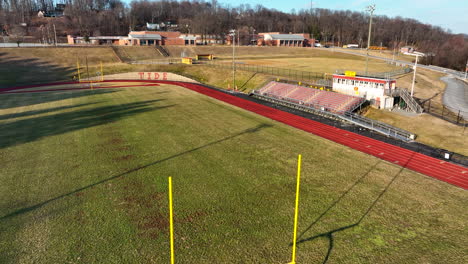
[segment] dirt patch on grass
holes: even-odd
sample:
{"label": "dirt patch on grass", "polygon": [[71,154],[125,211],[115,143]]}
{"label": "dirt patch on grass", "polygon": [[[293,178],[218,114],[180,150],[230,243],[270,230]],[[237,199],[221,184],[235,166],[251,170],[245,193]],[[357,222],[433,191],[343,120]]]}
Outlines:
{"label": "dirt patch on grass", "polygon": [[113,138],[109,140],[108,143],[109,144],[114,145],[121,144],[125,141],[121,138]]}
{"label": "dirt patch on grass", "polygon": [[175,222],[182,223],[190,223],[195,222],[198,218],[202,218],[207,215],[207,212],[201,211],[195,211],[182,219],[178,220],[175,220]]}
{"label": "dirt patch on grass", "polygon": [[139,223],[138,228],[142,231],[146,231],[142,233],[144,233],[148,232],[151,234],[154,229],[158,229],[158,230],[166,232],[169,226],[168,217],[158,213],[159,214],[148,216],[150,217],[145,218],[143,222]]}
{"label": "dirt patch on grass", "polygon": [[[136,180],[121,182],[124,195],[123,195],[121,204],[126,213],[137,228],[139,237],[146,237],[151,239],[155,239],[161,235],[167,235],[169,229],[169,225],[167,207],[167,192],[147,192],[144,184]],[[208,214],[202,210],[198,210],[185,216],[179,216],[174,213],[174,222],[179,224],[190,223],[196,223],[201,218],[202,218]]]}
{"label": "dirt patch on grass", "polygon": [[124,155],[126,156],[117,157],[119,158],[114,158],[115,161],[126,161],[134,159],[134,155]]}
{"label": "dirt patch on grass", "polygon": [[74,216],[74,217],[77,222],[81,224],[85,224],[86,222],[85,216],[86,218],[86,216],[83,210],[78,210]]}
{"label": "dirt patch on grass", "polygon": [[116,148],[117,151],[126,151],[130,150],[130,146],[126,145],[128,146],[124,146]]}
{"label": "dirt patch on grass", "polygon": [[139,236],[144,237],[149,237],[154,239],[162,233],[166,234],[169,227],[169,223],[167,217],[161,210],[163,206],[162,202],[165,193],[159,192],[148,194],[144,191],[144,185],[140,182],[133,180],[123,186],[124,194],[123,201],[124,209],[130,217],[132,222],[137,226]]}

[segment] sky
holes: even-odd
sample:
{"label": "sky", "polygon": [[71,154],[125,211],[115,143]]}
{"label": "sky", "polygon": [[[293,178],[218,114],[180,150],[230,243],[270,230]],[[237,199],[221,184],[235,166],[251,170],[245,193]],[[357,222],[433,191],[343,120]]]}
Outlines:
{"label": "sky", "polygon": [[[412,18],[424,23],[440,26],[445,29],[449,29],[454,33],[463,33],[468,34],[468,0],[376,0],[372,1],[366,0],[314,0],[312,3],[313,8],[323,8],[337,10],[364,11],[366,6],[370,4],[375,4],[376,8],[375,15],[385,15],[389,17],[394,17],[399,16],[407,18]],[[249,4],[253,7],[258,4],[286,12],[290,12],[293,8],[297,11],[301,9],[309,9],[311,5],[311,0],[218,0],[219,3],[226,5],[237,6],[240,4]]]}

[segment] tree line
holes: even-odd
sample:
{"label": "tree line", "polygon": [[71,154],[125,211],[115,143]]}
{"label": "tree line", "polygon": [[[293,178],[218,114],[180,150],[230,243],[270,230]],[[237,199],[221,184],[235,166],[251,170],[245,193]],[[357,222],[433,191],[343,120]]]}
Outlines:
{"label": "tree line", "polygon": [[[286,13],[260,5],[253,6],[246,4],[235,6],[221,4],[216,0],[206,1],[198,0],[186,1],[164,0],[159,1],[135,0],[126,5],[120,0],[59,0],[66,5],[63,18],[55,19],[60,35],[71,34],[86,36],[109,35],[126,35],[129,30],[144,30],[147,22],[152,23],[170,22],[178,24],[177,30],[186,33],[195,33],[205,35],[215,35],[224,40],[230,29],[236,29],[239,34],[239,39],[242,44],[249,44],[255,34],[261,32],[310,33],[312,37],[322,42],[330,42],[336,45],[357,44],[361,47],[365,47],[367,42],[369,14],[364,12],[344,11],[316,8],[296,10]],[[418,50],[430,54],[422,60],[425,63],[463,70],[468,56],[468,36],[463,34],[455,34],[438,26],[425,24],[413,19],[381,15],[373,17],[372,46],[385,46],[392,50],[408,45],[415,46]],[[20,24],[24,23],[30,27],[45,23],[37,20],[37,10],[52,11],[56,3],[51,0],[0,0],[0,25],[3,29],[3,34],[7,34]]]}

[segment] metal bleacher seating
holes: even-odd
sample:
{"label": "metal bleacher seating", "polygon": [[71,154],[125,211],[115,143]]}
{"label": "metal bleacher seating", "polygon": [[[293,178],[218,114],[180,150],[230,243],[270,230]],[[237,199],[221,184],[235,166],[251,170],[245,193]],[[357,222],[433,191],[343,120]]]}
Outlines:
{"label": "metal bleacher seating", "polygon": [[350,112],[354,110],[366,100],[364,98],[341,94],[334,92],[324,91],[291,84],[281,83],[272,81],[259,90],[257,92],[264,96],[275,98],[310,107],[338,114],[343,114],[346,112]]}

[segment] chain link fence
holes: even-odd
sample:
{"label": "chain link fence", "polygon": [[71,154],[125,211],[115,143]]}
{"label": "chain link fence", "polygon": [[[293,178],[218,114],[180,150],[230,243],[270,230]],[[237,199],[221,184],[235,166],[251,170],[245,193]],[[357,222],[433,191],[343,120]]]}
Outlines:
{"label": "chain link fence", "polygon": [[[301,81],[316,81],[322,80],[323,85],[331,86],[331,75],[326,73],[314,72],[303,71],[284,68],[270,67],[272,66],[257,65],[241,63],[236,63],[235,66],[236,70],[248,71],[253,72],[266,74],[285,77],[296,80]],[[212,66],[218,68],[225,68],[232,69],[233,66],[232,63],[228,63],[215,61],[204,61],[199,63],[206,65]],[[329,82],[325,82],[325,80],[329,80]]]}
{"label": "chain link fence", "polygon": [[422,103],[425,112],[429,114],[437,117],[457,125],[465,127],[468,127],[468,120],[465,118],[468,117],[468,112],[460,111],[462,110],[452,108],[436,102],[432,100],[428,100]]}
{"label": "chain link fence", "polygon": [[[356,74],[358,76],[363,76],[379,78],[388,79],[392,78],[392,77],[408,73],[412,71],[413,70],[409,67],[404,67],[392,71],[384,72],[367,72],[357,71]],[[343,75],[345,74],[345,70],[339,69],[334,72],[337,74]]]}

